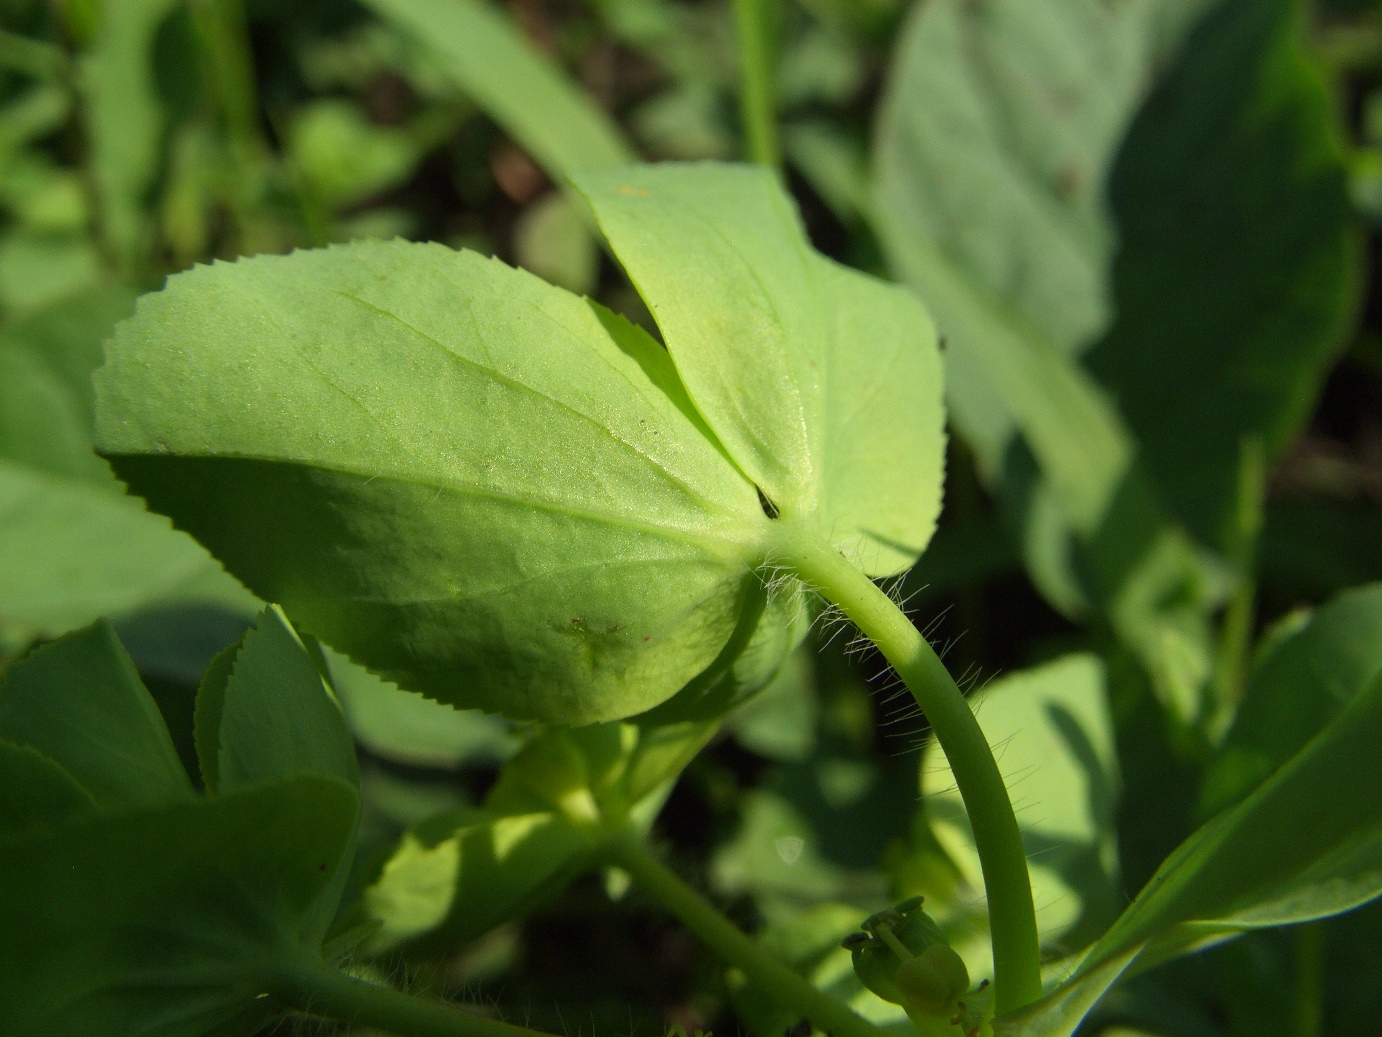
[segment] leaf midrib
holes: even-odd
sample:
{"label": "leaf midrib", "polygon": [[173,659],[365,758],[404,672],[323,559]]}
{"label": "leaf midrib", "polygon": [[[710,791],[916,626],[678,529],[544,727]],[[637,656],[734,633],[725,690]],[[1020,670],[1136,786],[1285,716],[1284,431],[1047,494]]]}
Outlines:
{"label": "leaf midrib", "polygon": [[[675,537],[706,547],[718,548],[715,555],[741,561],[753,560],[761,536],[756,535],[739,538],[668,523],[643,522],[629,515],[576,508],[564,502],[536,496],[529,497],[464,482],[441,482],[413,474],[366,472],[341,463],[324,463],[242,453],[182,453],[178,458],[191,461],[248,461],[257,463],[315,470],[360,480],[365,484],[381,480],[409,485],[546,511],[578,520],[630,529],[654,536]],[[746,551],[723,552],[726,547],[750,548]],[[143,453],[111,456],[160,456]]]}

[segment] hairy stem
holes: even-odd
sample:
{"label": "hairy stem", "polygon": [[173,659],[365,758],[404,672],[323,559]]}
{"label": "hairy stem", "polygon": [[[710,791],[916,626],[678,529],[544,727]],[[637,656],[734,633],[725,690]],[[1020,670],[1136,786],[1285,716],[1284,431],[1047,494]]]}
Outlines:
{"label": "hairy stem", "polygon": [[626,831],[614,836],[609,849],[610,861],[627,871],[637,886],[672,913],[727,962],[739,968],[753,985],[785,1007],[798,1011],[817,1028],[836,1037],[882,1037],[883,1031],[860,1017],[834,998],[826,995],[743,933],[709,902],[655,858],[635,832]]}
{"label": "hairy stem", "polygon": [[786,566],[838,608],[878,647],[920,705],[948,760],[969,817],[986,887],[993,953],[996,1008],[1000,1015],[1014,1010],[1041,997],[1039,943],[1028,870],[1019,827],[1002,778],[990,748],[963,695],[933,649],[897,606],[867,577],[828,545],[785,529],[772,562]]}
{"label": "hairy stem", "polygon": [[776,0],[734,0],[735,23],[739,66],[739,102],[747,156],[753,162],[773,168],[780,165],[776,120],[776,103],[773,81],[772,24]]}
{"label": "hairy stem", "polygon": [[271,980],[271,994],[280,1005],[291,1010],[345,1022],[352,1025],[361,1024],[408,1037],[552,1037],[545,1033],[472,1014],[451,1006],[411,996],[392,989],[355,978],[321,962],[278,969]]}

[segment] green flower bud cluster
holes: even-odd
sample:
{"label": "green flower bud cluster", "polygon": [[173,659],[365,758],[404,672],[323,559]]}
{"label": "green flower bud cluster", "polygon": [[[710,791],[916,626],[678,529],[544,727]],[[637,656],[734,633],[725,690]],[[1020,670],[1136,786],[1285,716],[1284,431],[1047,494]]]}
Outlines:
{"label": "green flower bud cluster", "polygon": [[937,923],[922,910],[923,897],[916,897],[864,919],[860,931],[844,939],[842,946],[851,951],[854,969],[862,983],[881,998],[904,1007],[915,1022],[919,1016],[933,1020],[945,1020],[969,1034],[971,1015],[962,999],[969,990],[969,975],[963,959],[954,951]]}

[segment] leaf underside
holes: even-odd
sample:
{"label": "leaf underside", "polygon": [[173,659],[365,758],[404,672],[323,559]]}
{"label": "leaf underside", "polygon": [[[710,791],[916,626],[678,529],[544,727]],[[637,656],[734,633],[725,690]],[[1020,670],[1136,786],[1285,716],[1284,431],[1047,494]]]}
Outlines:
{"label": "leaf underside", "polygon": [[137,320],[122,327],[97,382],[101,446],[133,488],[208,546],[259,595],[282,603],[307,628],[400,684],[445,701],[573,724],[636,712],[665,698],[711,662],[733,627],[732,603],[751,569],[745,544],[765,521],[754,492],[624,349],[657,350],[630,330],[616,340],[589,304],[499,263],[433,245],[367,244],[195,270],[142,302]]}
{"label": "leaf underside", "polygon": [[[99,447],[134,490],[205,544],[260,597],[281,602],[296,623],[401,686],[449,703],[573,725],[632,715],[660,704],[718,660],[731,640],[778,646],[760,672],[769,678],[793,639],[751,634],[741,614],[754,600],[776,513],[831,541],[874,576],[905,569],[929,540],[938,507],[944,442],[938,353],[929,317],[907,293],[835,265],[811,251],[784,194],[766,171],[710,166],[635,167],[580,182],[661,323],[671,354],[623,318],[495,261],[433,245],[369,243],[212,266],[177,276],[118,331],[97,381]],[[737,331],[723,322],[695,325],[694,314],[742,314],[744,306],[758,314]],[[665,256],[638,249],[637,234],[657,230]],[[762,622],[790,625],[793,610],[770,608]],[[687,217],[686,200],[700,191],[711,201]],[[763,370],[786,377],[781,392]]]}

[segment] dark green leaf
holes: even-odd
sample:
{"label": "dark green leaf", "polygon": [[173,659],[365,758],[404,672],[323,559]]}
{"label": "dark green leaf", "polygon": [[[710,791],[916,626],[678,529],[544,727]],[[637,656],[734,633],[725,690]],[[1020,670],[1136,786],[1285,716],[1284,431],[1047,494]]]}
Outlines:
{"label": "dark green leaf", "polygon": [[1304,625],[1269,644],[1254,667],[1235,721],[1204,777],[1200,809],[1205,816],[1220,811],[1248,793],[1299,750],[1362,692],[1382,669],[1382,584],[1374,584],[1345,593],[1314,613]]}
{"label": "dark green leaf", "polygon": [[[96,1034],[146,1034],[152,1037],[199,1037],[214,1026],[268,1003],[261,1000],[272,965],[292,964],[317,952],[337,906],[330,880],[350,848],[357,804],[353,789],[330,777],[304,776],[240,793],[86,821],[29,839],[0,841],[0,1029],[9,1037],[89,1037]],[[270,1015],[261,1007],[260,1024]]]}
{"label": "dark green leaf", "polygon": [[242,642],[238,640],[217,654],[208,666],[199,685],[194,704],[194,742],[204,788],[209,791],[217,789],[220,783],[220,734],[227,684]]}
{"label": "dark green leaf", "polygon": [[1382,894],[1382,755],[1375,750],[1382,727],[1382,683],[1381,679],[1355,698],[1310,742],[1243,801],[1212,819],[1175,850],[1133,903],[1087,955],[1073,975],[1036,1004],[995,1023],[999,1037],[1068,1037],[1099,996],[1130,966],[1141,968],[1254,929],[1305,921],[1344,912]]}
{"label": "dark green leaf", "polygon": [[1141,458],[1175,511],[1206,544],[1226,543],[1241,445],[1246,437],[1258,437],[1271,460],[1285,448],[1311,413],[1325,374],[1350,333],[1358,291],[1358,246],[1338,135],[1336,104],[1306,47],[1298,6],[1290,0],[1227,0],[1189,37],[1179,62],[1161,83],[1133,124],[1115,166],[1109,191],[1121,242],[1112,276],[1118,319],[1090,358],[1096,374],[1110,388],[1141,444]]}
{"label": "dark green leaf", "polygon": [[74,817],[79,817],[95,812],[95,803],[90,794],[58,763],[31,746],[0,740],[0,838],[10,838],[37,828],[57,826]]}
{"label": "dark green leaf", "polygon": [[218,754],[215,785],[208,790],[222,792],[305,773],[325,774],[356,786],[359,779],[353,743],[340,708],[315,665],[314,661],[280,610],[272,606],[262,612],[256,624],[242,639],[219,697]]}
{"label": "dark green leaf", "polygon": [[157,707],[108,624],[101,622],[39,649],[10,668],[0,688],[0,737],[38,750],[66,770],[102,809],[144,807],[192,798],[193,791]]}

